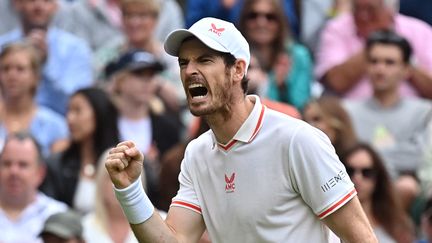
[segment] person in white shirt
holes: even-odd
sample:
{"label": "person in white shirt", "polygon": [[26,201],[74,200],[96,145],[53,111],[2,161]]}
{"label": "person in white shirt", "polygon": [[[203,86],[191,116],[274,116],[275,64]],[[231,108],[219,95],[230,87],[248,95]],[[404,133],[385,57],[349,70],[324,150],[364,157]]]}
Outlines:
{"label": "person in white shirt", "polygon": [[38,187],[41,183],[45,175],[45,167],[42,161],[41,151],[39,146],[31,135],[27,133],[22,132],[18,133],[10,133],[6,139],[3,150],[0,155],[0,227],[1,231],[0,238],[0,242],[39,242],[38,236],[43,227],[45,221],[50,215],[67,210],[67,205],[50,198],[38,191]]}
{"label": "person in white shirt", "polygon": [[179,177],[180,187],[177,195],[173,200],[165,222],[159,216],[140,185],[139,177],[141,172],[143,156],[131,141],[122,142],[111,150],[105,164],[115,188],[116,195],[138,240],[142,242],[197,242],[206,228],[212,242],[330,242],[334,237],[333,232],[345,242],[377,242],[370,225],[357,198],[355,189],[328,138],[323,133],[304,122],[266,108],[257,96],[246,96],[248,80],[244,79],[250,60],[249,44],[232,23],[213,18],[203,18],[188,29],[175,30],[165,40],[165,50],[170,54],[178,57],[182,82],[187,97],[189,109],[193,115],[203,117],[211,129],[190,143],[186,150]]}

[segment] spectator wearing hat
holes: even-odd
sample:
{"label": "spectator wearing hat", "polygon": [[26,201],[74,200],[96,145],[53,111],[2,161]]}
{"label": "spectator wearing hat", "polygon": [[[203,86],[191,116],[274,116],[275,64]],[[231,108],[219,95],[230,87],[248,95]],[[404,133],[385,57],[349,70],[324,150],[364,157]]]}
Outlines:
{"label": "spectator wearing hat", "polygon": [[38,191],[38,188],[45,176],[45,167],[42,158],[40,148],[36,141],[30,134],[21,132],[19,133],[12,133],[8,135],[2,152],[0,155],[0,236],[0,242],[37,242],[37,237],[41,230],[46,219],[53,214],[67,210],[66,205],[53,199]]}
{"label": "spectator wearing hat", "polygon": [[62,212],[51,215],[46,221],[40,235],[44,243],[84,243],[83,236],[83,227],[81,222],[81,218],[78,214],[73,211],[65,211],[67,212]]}
{"label": "spectator wearing hat", "polygon": [[119,122],[118,123],[120,136],[120,140],[130,140],[134,141],[140,151],[147,155],[144,165],[146,167],[148,191],[151,198],[156,202],[158,173],[159,169],[159,158],[163,157],[168,150],[180,141],[181,126],[166,114],[162,105],[156,94],[160,81],[156,75],[159,71],[163,70],[163,65],[151,53],[141,50],[132,50],[121,56],[117,61],[110,64],[109,73],[112,73],[112,80],[113,84],[112,88],[113,96],[120,112]]}

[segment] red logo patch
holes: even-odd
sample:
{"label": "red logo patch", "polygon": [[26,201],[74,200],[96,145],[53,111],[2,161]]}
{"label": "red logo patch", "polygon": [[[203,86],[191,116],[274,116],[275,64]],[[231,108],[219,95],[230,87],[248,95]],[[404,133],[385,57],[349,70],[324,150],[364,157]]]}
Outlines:
{"label": "red logo patch", "polygon": [[213,23],[211,23],[211,27],[208,31],[212,32],[218,35],[219,37],[221,34],[225,29],[226,28],[217,28],[215,24]]}
{"label": "red logo patch", "polygon": [[227,193],[234,192],[235,190],[235,182],[234,184],[235,177],[235,173],[233,173],[228,179],[228,177],[225,173],[225,179],[226,185],[225,190]]}

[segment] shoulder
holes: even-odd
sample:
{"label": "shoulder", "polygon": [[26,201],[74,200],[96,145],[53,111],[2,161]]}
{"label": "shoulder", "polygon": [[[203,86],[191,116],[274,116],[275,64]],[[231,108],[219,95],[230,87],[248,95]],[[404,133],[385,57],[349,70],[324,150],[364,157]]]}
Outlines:
{"label": "shoulder", "polygon": [[37,118],[40,119],[47,120],[48,122],[51,121],[65,121],[65,118],[59,114],[47,107],[43,106],[38,106],[36,114]]}
{"label": "shoulder", "polygon": [[42,127],[48,128],[50,130],[55,130],[60,128],[63,129],[67,129],[66,120],[64,117],[59,114],[55,112],[49,108],[42,106],[38,106],[33,122],[33,124],[37,126],[37,130],[38,129]]}
{"label": "shoulder", "polygon": [[40,191],[37,195],[37,199],[36,203],[44,207],[46,212],[53,213],[65,211],[69,208],[68,207],[66,204],[48,196],[41,192]]}
{"label": "shoulder", "polygon": [[423,30],[432,31],[432,29],[430,25],[423,21],[419,19],[401,14],[397,14],[395,18],[396,24],[396,25],[404,28],[407,29]]}
{"label": "shoulder", "polygon": [[[50,44],[53,45],[59,46],[63,46],[63,48],[74,48],[85,49],[89,49],[89,46],[85,40],[71,33],[56,27],[51,27],[49,30],[49,34],[51,42]],[[77,49],[70,49],[73,51],[77,51]]]}
{"label": "shoulder", "polygon": [[0,49],[1,49],[4,47],[2,46],[12,42],[17,41],[22,38],[22,35],[20,29],[14,29],[2,35],[0,35]]}
{"label": "shoulder", "polygon": [[325,26],[324,31],[328,30],[341,31],[352,28],[354,28],[354,22],[352,14],[346,13],[347,14],[342,14],[337,16],[337,17],[331,19],[327,22]]}

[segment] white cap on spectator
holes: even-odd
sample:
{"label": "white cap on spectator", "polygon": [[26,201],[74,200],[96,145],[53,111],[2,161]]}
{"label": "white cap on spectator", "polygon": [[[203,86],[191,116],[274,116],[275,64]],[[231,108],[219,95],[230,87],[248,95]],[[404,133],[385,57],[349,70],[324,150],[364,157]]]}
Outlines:
{"label": "white cap on spectator", "polygon": [[250,60],[249,44],[243,36],[232,23],[215,18],[207,17],[198,21],[188,29],[179,29],[170,33],[165,41],[164,46],[166,52],[173,56],[178,56],[179,48],[184,40],[189,37],[194,36],[210,48],[217,51],[227,53],[231,53],[235,58],[244,60],[246,63],[246,72],[248,68]]}

